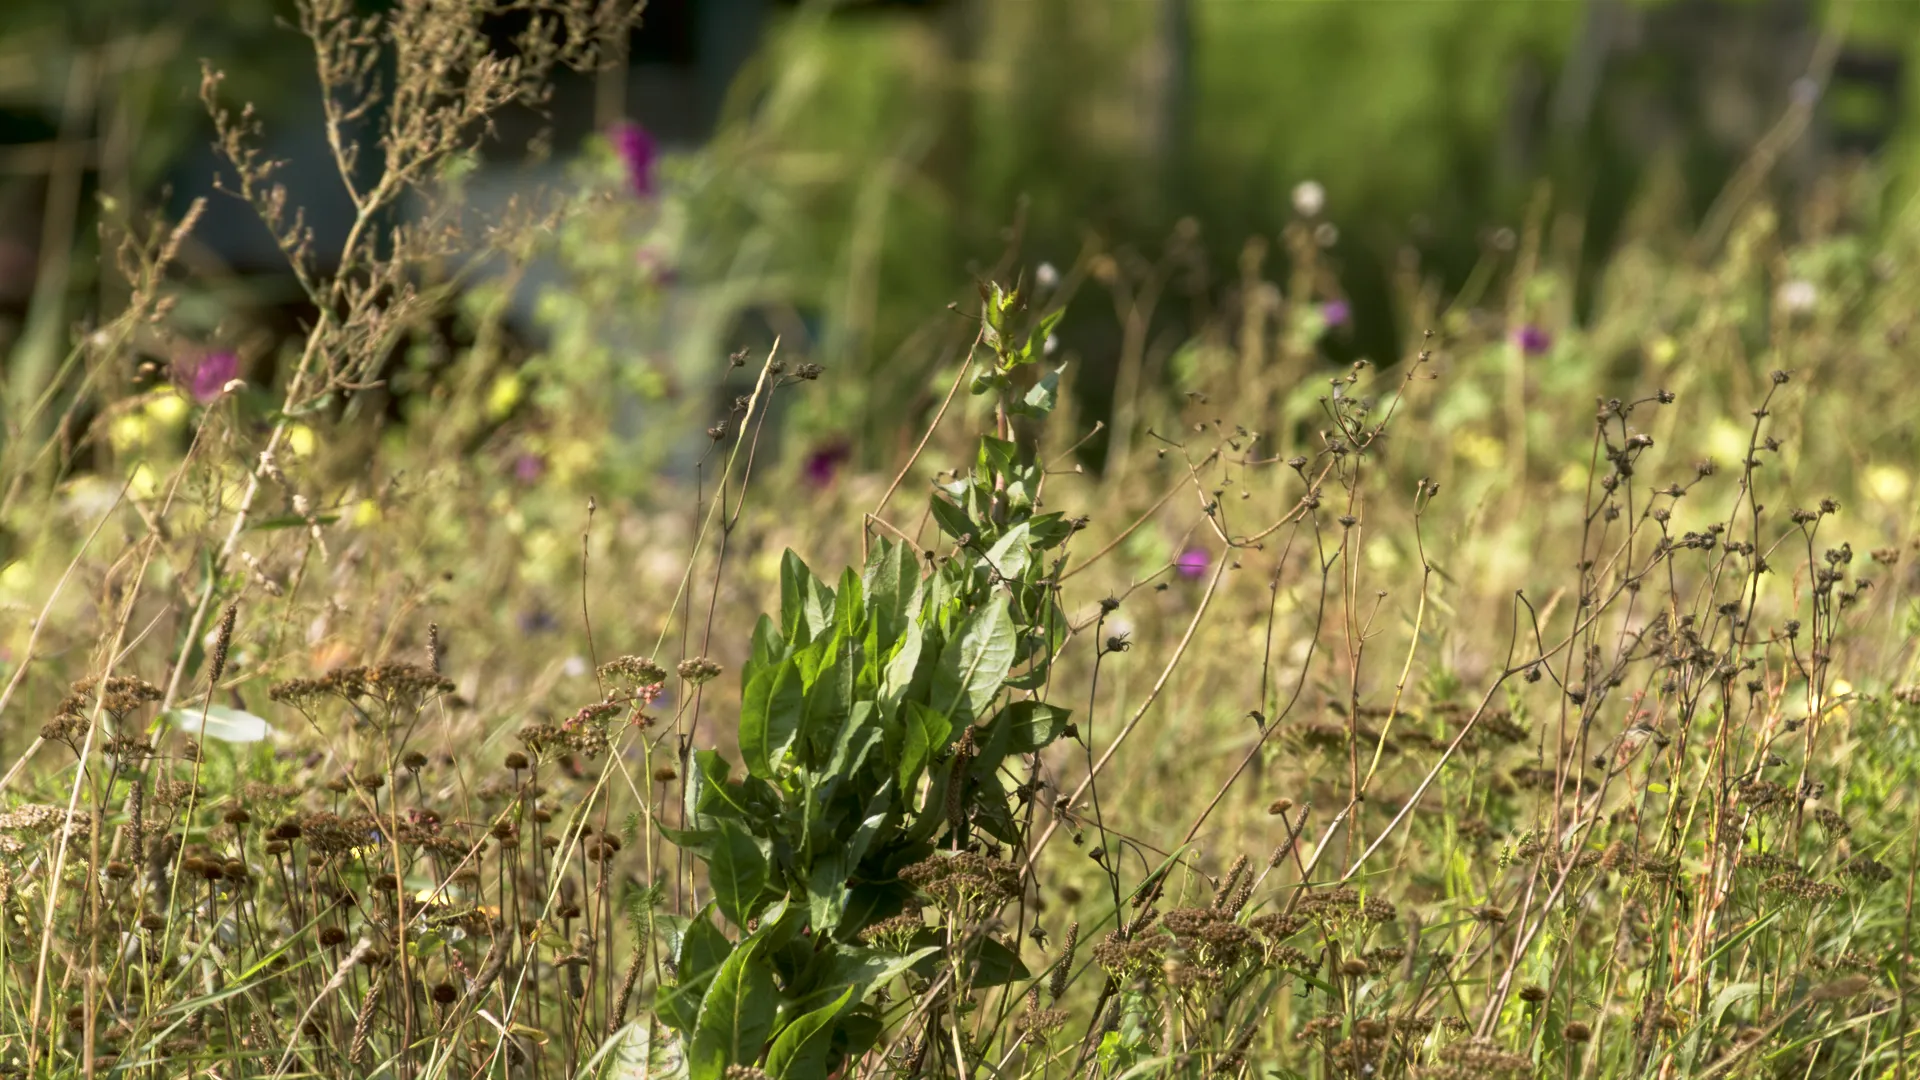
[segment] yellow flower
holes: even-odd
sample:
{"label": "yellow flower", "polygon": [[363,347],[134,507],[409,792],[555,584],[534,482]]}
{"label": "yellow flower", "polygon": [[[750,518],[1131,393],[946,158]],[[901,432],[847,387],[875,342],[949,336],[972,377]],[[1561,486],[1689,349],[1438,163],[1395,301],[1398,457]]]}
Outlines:
{"label": "yellow flower", "polygon": [[1909,477],[1902,469],[1888,465],[1869,466],[1863,477],[1865,490],[1874,497],[1884,502],[1897,503],[1905,497],[1911,486]]}
{"label": "yellow flower", "polygon": [[495,420],[503,418],[517,406],[524,396],[524,386],[517,373],[509,372],[497,377],[490,388],[487,401],[487,413]]}
{"label": "yellow flower", "polygon": [[170,428],[177,426],[188,415],[189,405],[186,399],[177,391],[169,389],[156,394],[146,403],[144,410],[147,416],[160,425]]}
{"label": "yellow flower", "polygon": [[285,441],[287,447],[294,456],[303,457],[310,455],[314,450],[316,443],[314,432],[304,424],[294,424],[288,428]]}
{"label": "yellow flower", "polygon": [[127,412],[115,417],[109,427],[109,443],[117,451],[123,453],[143,445],[147,438],[151,425],[147,417],[137,412]]}
{"label": "yellow flower", "polygon": [[24,593],[33,580],[33,574],[26,561],[22,560],[13,563],[0,570],[0,589],[11,594]]}
{"label": "yellow flower", "polygon": [[1501,464],[1504,460],[1504,448],[1500,441],[1482,433],[1469,431],[1462,433],[1454,442],[1461,456],[1469,462],[1483,468],[1492,468]]}
{"label": "yellow flower", "polygon": [[134,466],[129,479],[129,493],[135,497],[144,499],[153,497],[159,491],[159,479],[144,461]]}

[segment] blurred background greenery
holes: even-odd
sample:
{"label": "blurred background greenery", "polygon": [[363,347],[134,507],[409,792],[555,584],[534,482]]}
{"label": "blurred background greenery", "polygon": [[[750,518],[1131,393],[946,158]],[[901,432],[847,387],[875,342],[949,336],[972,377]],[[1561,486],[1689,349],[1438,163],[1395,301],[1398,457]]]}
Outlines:
{"label": "blurred background greenery", "polygon": [[[560,83],[546,109],[508,117],[465,190],[483,207],[557,180],[603,191],[619,166],[602,136],[629,119],[666,153],[643,209],[591,204],[515,288],[512,325],[527,381],[556,373],[629,387],[617,426],[634,433],[675,400],[702,414],[733,391],[715,386],[716,356],[782,334],[785,349],[842,375],[794,421],[822,448],[872,464],[888,459],[962,340],[935,315],[993,267],[1050,265],[1075,284],[1091,275],[1117,305],[1080,304],[1062,329],[1074,398],[1091,418],[1127,419],[1131,394],[1177,382],[1179,353],[1210,321],[1260,305],[1324,361],[1396,357],[1443,305],[1574,325],[1589,314],[1609,258],[1638,234],[1708,255],[1725,236],[1728,185],[1746,162],[1759,194],[1798,207],[1836,175],[1870,169],[1874,183],[1846,212],[1884,223],[1906,202],[1920,164],[1919,4],[1890,0],[944,0],[796,5],[765,0],[653,0],[624,65],[600,77]],[[218,163],[195,91],[202,59],[228,73],[228,100],[253,102],[323,256],[351,213],[327,167],[309,58],[288,6],[266,0],[13,0],[0,11],[0,346],[14,403],[37,395],[77,326],[97,323],[121,287],[93,259],[101,222],[156,202],[180,214],[195,196],[215,195],[185,256],[198,278],[178,315],[209,343],[247,344],[256,372],[303,319],[300,296],[248,207],[214,193]],[[1525,254],[1555,276],[1521,299],[1492,297],[1490,271]],[[1240,288],[1256,262],[1287,288],[1289,310]],[[497,399],[509,405],[529,387],[512,381]]]}

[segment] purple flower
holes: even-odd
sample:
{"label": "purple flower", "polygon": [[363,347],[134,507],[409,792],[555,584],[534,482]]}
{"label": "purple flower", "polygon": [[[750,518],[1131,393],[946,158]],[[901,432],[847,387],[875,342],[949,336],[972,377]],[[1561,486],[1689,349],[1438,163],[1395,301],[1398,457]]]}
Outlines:
{"label": "purple flower", "polygon": [[1320,312],[1325,325],[1329,327],[1344,327],[1351,321],[1351,309],[1348,301],[1335,299],[1324,303],[1321,307]]}
{"label": "purple flower", "polygon": [[1197,578],[1205,575],[1210,563],[1209,554],[1203,548],[1191,547],[1183,551],[1175,562],[1176,572],[1183,577]]}
{"label": "purple flower", "polygon": [[1552,347],[1553,341],[1551,334],[1544,328],[1536,324],[1529,323],[1522,326],[1514,334],[1514,341],[1525,356],[1536,357],[1545,353]]}
{"label": "purple flower", "polygon": [[614,151],[624,164],[629,184],[635,194],[642,198],[652,197],[656,191],[655,170],[658,154],[657,144],[652,135],[639,125],[630,121],[621,121],[614,126],[609,135]]}
{"label": "purple flower", "polygon": [[513,462],[513,474],[516,480],[525,484],[531,484],[539,480],[546,471],[545,461],[538,455],[533,453],[522,453]]}
{"label": "purple flower", "polygon": [[805,457],[802,464],[802,473],[807,482],[817,488],[825,488],[832,483],[839,469],[851,456],[851,450],[844,441],[835,441],[816,448]]}
{"label": "purple flower", "polygon": [[239,363],[237,355],[230,351],[215,351],[180,366],[179,375],[183,386],[196,401],[204,404],[217,400],[225,386],[239,376]]}

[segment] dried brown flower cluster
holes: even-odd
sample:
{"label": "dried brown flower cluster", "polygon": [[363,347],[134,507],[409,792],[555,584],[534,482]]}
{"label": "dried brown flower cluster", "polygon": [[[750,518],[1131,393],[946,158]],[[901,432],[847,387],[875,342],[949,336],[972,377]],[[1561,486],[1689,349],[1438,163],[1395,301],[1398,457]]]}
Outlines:
{"label": "dried brown flower cluster", "polygon": [[454,683],[429,667],[408,663],[391,663],[379,665],[347,667],[338,669],[316,679],[292,679],[270,687],[269,696],[272,701],[310,710],[327,697],[347,702],[371,699],[383,703],[392,714],[417,709],[435,695],[452,693]]}
{"label": "dried brown flower cluster", "polygon": [[899,877],[930,898],[942,909],[967,914],[976,914],[1018,897],[1020,893],[1020,875],[1017,867],[975,852],[959,852],[950,854],[936,854],[901,869]]}
{"label": "dried brown flower cluster", "polygon": [[1296,908],[1298,913],[1321,925],[1327,932],[1332,933],[1354,926],[1386,924],[1393,921],[1398,915],[1393,904],[1375,895],[1369,895],[1363,899],[1357,891],[1345,886],[1325,892],[1310,893],[1302,898]]}
{"label": "dried brown flower cluster", "polygon": [[1237,923],[1229,912],[1220,908],[1180,908],[1165,912],[1158,925],[1170,934],[1191,962],[1208,971],[1218,973],[1234,967],[1254,951],[1254,935],[1248,928]]}

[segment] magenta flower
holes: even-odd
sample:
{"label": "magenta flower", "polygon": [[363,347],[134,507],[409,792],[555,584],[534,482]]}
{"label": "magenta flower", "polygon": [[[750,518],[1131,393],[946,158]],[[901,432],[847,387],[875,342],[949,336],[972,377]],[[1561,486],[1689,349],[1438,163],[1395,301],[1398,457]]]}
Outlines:
{"label": "magenta flower", "polygon": [[832,484],[839,469],[851,456],[851,450],[844,441],[835,441],[816,448],[805,457],[802,464],[802,474],[808,483],[817,488],[824,488]]}
{"label": "magenta flower", "polygon": [[629,185],[638,197],[647,198],[654,196],[656,189],[655,169],[658,155],[658,146],[653,136],[637,123],[623,120],[614,126],[608,137],[616,154],[624,164]]}
{"label": "magenta flower", "polygon": [[216,351],[204,355],[197,360],[176,365],[178,378],[183,387],[199,403],[206,404],[219,398],[226,385],[239,376],[239,359],[232,351]]}
{"label": "magenta flower", "polygon": [[1205,574],[1210,564],[1210,556],[1203,548],[1191,547],[1183,551],[1175,562],[1176,573],[1187,578],[1198,578]]}
{"label": "magenta flower", "polygon": [[546,471],[545,461],[538,455],[533,453],[522,453],[513,462],[513,474],[516,480],[524,484],[531,484],[539,480]]}
{"label": "magenta flower", "polygon": [[1536,357],[1545,353],[1552,347],[1553,341],[1551,334],[1544,328],[1536,324],[1529,323],[1519,328],[1514,335],[1514,341],[1525,356]]}
{"label": "magenta flower", "polygon": [[1327,302],[1322,305],[1320,310],[1322,318],[1327,327],[1344,327],[1351,321],[1351,307],[1347,301],[1335,299]]}

